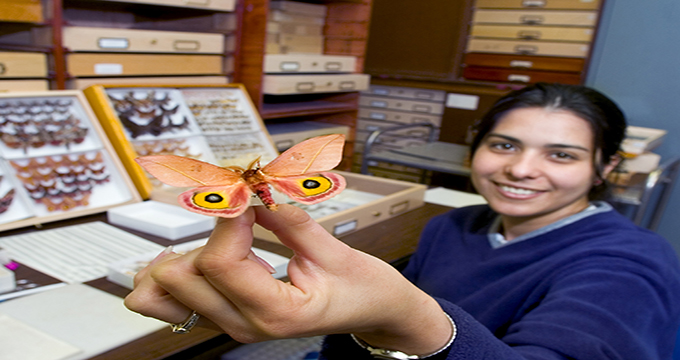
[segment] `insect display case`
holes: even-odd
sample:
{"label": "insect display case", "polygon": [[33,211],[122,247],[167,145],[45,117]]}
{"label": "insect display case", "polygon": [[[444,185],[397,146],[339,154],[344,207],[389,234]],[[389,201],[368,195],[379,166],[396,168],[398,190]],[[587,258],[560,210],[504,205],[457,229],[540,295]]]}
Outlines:
{"label": "insect display case", "polygon": [[97,85],[86,88],[84,92],[137,188],[143,198],[153,197],[166,202],[166,196],[176,195],[177,191],[153,180],[144,171],[134,160],[137,156],[156,155],[177,155],[191,158],[222,166],[235,166],[247,167],[250,162],[259,157],[263,164],[270,161],[278,155],[262,121],[242,85],[231,85],[213,86],[169,85],[147,86],[107,86]]}
{"label": "insect display case", "polygon": [[132,182],[115,153],[82,93],[75,91],[46,91],[5,94],[0,94],[0,231],[19,227],[44,223],[103,211],[113,206],[137,202],[141,200]]}
{"label": "insect display case", "polygon": [[[425,185],[336,171],[332,172],[343,176],[344,180],[326,172],[336,166],[342,157],[342,139],[339,146],[326,144],[319,138],[305,140],[280,156],[264,124],[243,87],[237,83],[224,86],[91,86],[84,91],[143,197],[166,203],[181,205],[192,211],[213,216],[236,217],[243,209],[241,199],[235,208],[232,203],[217,210],[203,206],[203,199],[212,203],[211,197],[234,199],[237,187],[240,195],[247,186],[239,180],[251,177],[240,172],[251,169],[263,172],[266,179],[261,184],[273,185],[272,199],[255,200],[249,204],[265,203],[269,209],[276,209],[271,204],[290,203],[299,205],[331,233],[337,236],[355,231],[423,205]],[[335,196],[320,203],[306,203],[304,195],[298,196],[276,188],[276,183],[292,186],[293,180],[280,178],[290,176],[296,169],[306,169],[296,174],[315,178],[318,173],[331,183],[346,182],[345,191],[328,190]],[[254,231],[257,238],[276,241],[274,236],[258,226]],[[163,184],[148,174],[139,164],[143,164],[147,170],[176,187]],[[332,144],[345,136],[326,135]],[[236,173],[212,165],[232,168],[239,167]],[[179,155],[188,159],[148,155]],[[150,156],[138,163],[134,159],[140,156]],[[330,152],[335,161],[324,160]],[[213,164],[207,166],[196,160]]]}

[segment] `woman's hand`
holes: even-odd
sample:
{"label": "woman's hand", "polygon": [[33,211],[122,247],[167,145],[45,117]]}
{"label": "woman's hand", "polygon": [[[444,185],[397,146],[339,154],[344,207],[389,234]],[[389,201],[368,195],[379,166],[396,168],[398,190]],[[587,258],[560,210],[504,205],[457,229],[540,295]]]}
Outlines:
{"label": "woman's hand", "polygon": [[[246,343],[281,338],[299,337],[337,333],[354,333],[373,346],[388,348],[414,354],[429,353],[444,345],[451,336],[451,326],[436,301],[415,287],[390,265],[374,257],[353,249],[333,237],[303,211],[293,206],[282,205],[276,213],[260,207],[251,208],[244,215],[231,219],[219,219],[207,245],[182,256],[167,253],[135,277],[135,289],[124,301],[131,310],[172,323],[182,322],[194,310],[202,315],[199,325],[222,330],[238,341]],[[270,271],[252,254],[252,227],[255,222],[274,232],[281,242],[295,253],[288,266],[289,283],[272,278]]]}

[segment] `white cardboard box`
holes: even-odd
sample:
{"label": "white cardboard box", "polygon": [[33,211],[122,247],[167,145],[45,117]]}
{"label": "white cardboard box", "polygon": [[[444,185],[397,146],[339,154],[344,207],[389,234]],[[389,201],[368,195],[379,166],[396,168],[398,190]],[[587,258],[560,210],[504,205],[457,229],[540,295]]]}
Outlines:
{"label": "white cardboard box", "polygon": [[[347,189],[332,199],[310,206],[300,206],[305,210],[330,233],[335,236],[345,235],[396,216],[424,205],[424,200],[426,185],[347,172],[336,171],[347,179]],[[263,228],[256,225],[253,230],[256,238],[274,242],[279,242],[274,234]]]}
{"label": "white cardboard box", "polygon": [[191,212],[180,207],[167,204],[155,201],[146,201],[130,205],[113,208],[107,211],[107,217],[109,222],[113,224],[122,226],[172,240],[176,240],[189,236],[212,230],[215,222],[215,218]]}

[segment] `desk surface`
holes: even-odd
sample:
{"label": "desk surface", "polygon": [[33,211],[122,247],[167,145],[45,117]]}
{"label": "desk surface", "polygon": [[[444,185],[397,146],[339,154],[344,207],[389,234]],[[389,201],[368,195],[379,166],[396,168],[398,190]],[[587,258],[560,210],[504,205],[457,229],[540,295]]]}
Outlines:
{"label": "desk surface", "polygon": [[[189,358],[218,359],[221,354],[238,345],[226,335],[197,327],[191,333],[179,336],[171,333],[169,327],[92,358],[97,360],[130,359],[142,360],[161,359],[185,359]],[[350,234],[339,237],[342,241],[357,249],[369,253],[395,265],[403,263],[415,251],[420,234],[427,221],[432,217],[450,210],[449,207],[426,203],[424,206]],[[125,296],[129,293],[128,289],[101,278],[86,284],[121,297]],[[289,257],[293,252],[279,244],[256,239],[254,246]],[[44,229],[93,221],[106,221],[105,213],[47,225]],[[129,229],[125,230],[165,246],[178,243],[155,237]],[[3,235],[11,235],[31,231],[30,229],[19,229],[3,233]],[[206,237],[210,233],[202,233],[183,240],[188,241]]]}

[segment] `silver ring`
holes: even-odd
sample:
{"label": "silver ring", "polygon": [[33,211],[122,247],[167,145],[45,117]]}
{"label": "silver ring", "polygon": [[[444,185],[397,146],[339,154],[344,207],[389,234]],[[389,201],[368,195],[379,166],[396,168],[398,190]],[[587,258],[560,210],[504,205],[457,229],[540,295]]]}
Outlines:
{"label": "silver ring", "polygon": [[178,334],[185,334],[190,332],[192,328],[196,325],[200,317],[200,315],[194,310],[187,319],[181,323],[175,324],[170,324],[172,328],[172,332]]}

